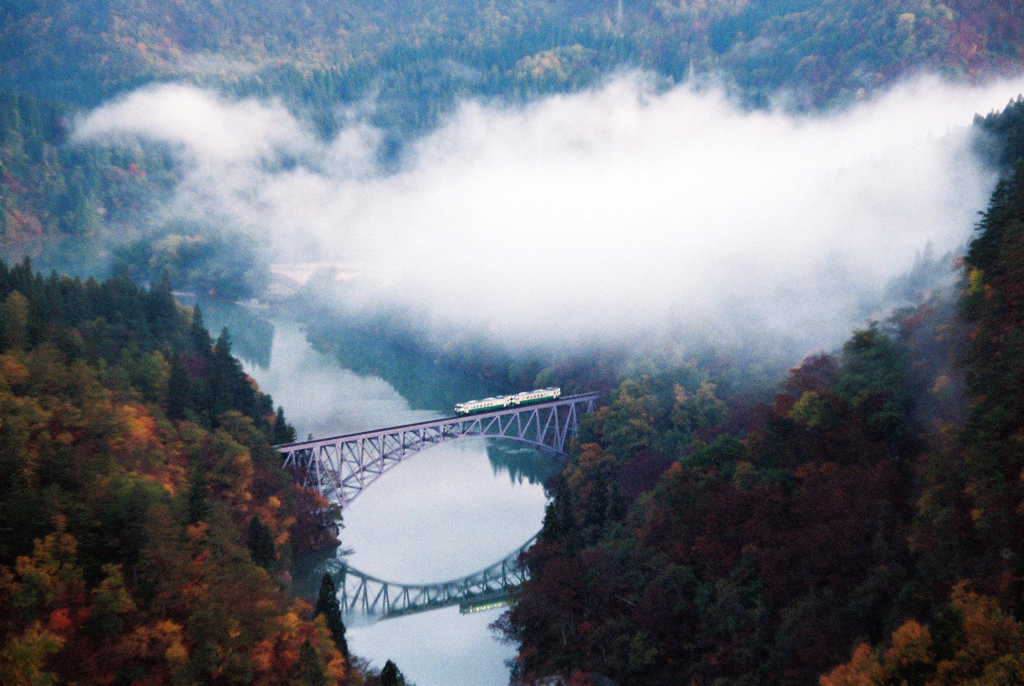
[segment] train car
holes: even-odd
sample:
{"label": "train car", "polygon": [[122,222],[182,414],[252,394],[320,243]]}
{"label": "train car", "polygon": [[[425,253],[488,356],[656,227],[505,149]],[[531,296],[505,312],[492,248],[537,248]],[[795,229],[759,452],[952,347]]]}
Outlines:
{"label": "train car", "polygon": [[527,404],[557,399],[562,394],[559,387],[551,387],[509,395],[469,401],[457,404],[454,409],[456,415],[465,415],[480,412],[497,410]]}

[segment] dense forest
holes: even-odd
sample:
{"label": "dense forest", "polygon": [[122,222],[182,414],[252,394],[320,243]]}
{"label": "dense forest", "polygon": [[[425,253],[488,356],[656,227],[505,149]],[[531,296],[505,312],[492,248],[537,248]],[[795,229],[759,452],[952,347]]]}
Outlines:
{"label": "dense forest", "polygon": [[124,276],[100,283],[34,273],[28,260],[11,268],[0,262],[0,682],[7,684],[90,683],[363,683],[362,676],[350,666],[333,593],[315,609],[285,593],[291,551],[328,544],[330,536],[314,518],[324,504],[281,471],[272,443],[294,439],[294,432],[268,396],[259,392],[233,356],[227,331],[212,341],[199,311],[177,305],[165,283],[142,290]]}
{"label": "dense forest", "polygon": [[[148,141],[102,147],[68,144],[68,129],[75,113],[139,86],[170,81],[193,83],[236,97],[279,98],[328,138],[353,121],[365,121],[384,132],[378,153],[385,168],[401,164],[403,146],[436,125],[464,98],[522,102],[550,93],[580,90],[624,70],[644,70],[667,84],[722,82],[753,107],[782,100],[798,110],[842,107],[921,70],[978,81],[1021,68],[1024,21],[1015,0],[993,2],[909,0],[879,3],[862,0],[715,0],[709,1],[627,0],[584,3],[567,0],[521,0],[517,2],[302,2],[156,2],[23,0],[0,6],[0,242],[57,234],[175,235],[223,251],[228,242],[212,227],[147,225],[148,211],[169,193],[178,179],[171,153]],[[184,287],[204,290],[212,279],[203,277]]]}
{"label": "dense forest", "polygon": [[554,484],[540,540],[527,554],[531,578],[498,628],[521,645],[514,677],[523,683],[557,673],[574,683],[673,684],[786,684],[819,682],[824,686],[863,684],[1015,684],[1024,680],[1024,637],[1021,458],[1022,378],[1021,250],[1024,222],[1024,158],[1019,154],[1024,102],[1018,100],[1005,111],[975,122],[1001,142],[997,151],[1005,171],[966,255],[959,284],[853,334],[839,353],[809,357],[793,369],[770,402],[721,401],[711,378],[686,369],[641,375],[621,382],[607,407],[585,419],[571,461]]}
{"label": "dense forest", "polygon": [[[76,115],[136,88],[166,82],[195,84],[234,98],[279,99],[326,140],[357,121],[380,130],[379,173],[400,169],[405,149],[468,98],[518,105],[549,94],[579,91],[626,70],[641,70],[660,86],[721,84],[745,106],[817,112],[844,108],[921,71],[974,82],[1020,72],[1024,59],[1024,16],[1018,0],[724,0],[306,1],[19,0],[0,4],[0,246],[31,249],[59,237],[85,237],[107,246],[115,277],[100,281],[37,273],[29,260],[0,264],[0,684],[397,684],[403,681],[393,662],[372,675],[348,652],[332,586],[325,582],[316,607],[289,595],[291,554],[337,542],[322,525],[325,504],[280,471],[273,444],[295,438],[283,412],[243,372],[226,331],[211,338],[199,309],[178,304],[172,289],[232,300],[265,296],[272,278],[259,244],[217,226],[169,220],[156,212],[183,177],[174,151],[148,140],[82,144],[72,138]],[[685,362],[608,348],[530,359],[468,339],[436,350],[397,313],[341,318],[309,290],[288,303],[316,345],[363,372],[384,357],[417,361],[396,384],[412,398],[428,373],[452,369],[507,390],[549,385],[604,392],[605,405],[585,420],[565,470],[548,485],[551,498],[538,541],[524,558],[532,576],[495,628],[518,647],[512,681],[583,684],[1024,684],[1024,456],[1024,101],[976,121],[985,155],[1002,176],[952,289],[931,289],[916,304],[853,333],[841,350],[804,359],[778,384],[764,367],[702,353]],[[344,345],[345,336],[371,342],[361,359]]]}
{"label": "dense forest", "polygon": [[28,0],[8,5],[0,16],[0,77],[10,83],[86,103],[152,79],[216,77],[244,89],[282,87],[308,102],[358,97],[371,80],[392,95],[404,91],[408,102],[417,102],[427,116],[457,93],[520,93],[577,87],[614,68],[643,65],[676,80],[721,69],[755,92],[767,92],[783,84],[801,88],[810,103],[850,97],[920,66],[973,76],[1018,65],[1024,21],[1015,2],[901,0],[897,2],[778,0],[605,0],[594,4],[569,0],[365,2],[205,2],[89,1],[69,5],[51,0]]}

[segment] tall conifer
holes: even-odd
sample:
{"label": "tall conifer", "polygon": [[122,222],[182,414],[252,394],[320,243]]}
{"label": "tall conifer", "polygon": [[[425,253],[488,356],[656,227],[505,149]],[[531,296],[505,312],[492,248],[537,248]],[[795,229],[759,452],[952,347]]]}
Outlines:
{"label": "tall conifer", "polygon": [[323,615],[330,630],[337,649],[347,658],[349,656],[347,642],[345,638],[346,628],[343,622],[340,604],[337,597],[337,589],[329,574],[324,574],[320,586],[317,603],[315,607],[314,616]]}

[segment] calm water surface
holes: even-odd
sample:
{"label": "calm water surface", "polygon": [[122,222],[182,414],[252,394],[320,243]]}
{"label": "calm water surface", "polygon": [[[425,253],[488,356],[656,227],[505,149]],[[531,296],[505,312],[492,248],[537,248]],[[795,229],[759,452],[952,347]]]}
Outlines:
{"label": "calm water surface", "polygon": [[[473,573],[506,556],[539,530],[546,501],[540,481],[552,469],[532,451],[508,446],[488,446],[483,440],[458,442],[429,449],[389,471],[346,509],[341,536],[348,563],[364,572],[389,581],[415,583],[443,581]],[[214,336],[225,325],[233,337],[235,354],[244,360],[246,371],[284,408],[299,437],[334,435],[450,416],[450,399],[419,400],[416,408],[386,380],[391,370],[383,366],[377,375],[349,371],[338,361],[313,350],[299,324],[230,308],[203,305],[204,318]],[[514,655],[514,647],[501,643],[487,627],[500,616],[501,609],[466,615],[455,607],[371,623],[350,617],[347,637],[351,650],[380,668],[388,658],[394,660],[407,679],[421,686],[478,685],[491,686],[508,683],[509,671],[505,663]],[[314,594],[320,580],[315,571],[324,554],[297,559],[294,574],[298,591]],[[467,380],[465,400],[479,396],[479,386]]]}
{"label": "calm water surface", "polygon": [[[364,572],[390,581],[411,583],[442,581],[470,574],[505,557],[539,531],[546,502],[541,484],[556,468],[548,459],[521,447],[466,441],[431,448],[389,471],[347,509],[341,536],[348,563]],[[339,346],[359,373],[347,368],[345,363],[314,350],[298,323],[240,306],[202,302],[204,319],[214,339],[225,326],[233,338],[233,353],[244,361],[245,370],[282,406],[299,437],[336,435],[449,416],[455,402],[489,395],[490,389],[432,366],[429,360],[403,358],[402,353],[382,355],[372,340],[339,341]],[[488,626],[499,617],[501,609],[463,615],[453,607],[384,621],[349,618],[347,638],[352,651],[380,669],[388,658],[394,660],[409,681],[422,686],[494,686],[507,683],[513,647],[499,642]],[[58,271],[81,277],[106,277],[108,255],[99,244],[70,240],[2,252],[10,264],[30,252],[36,269]],[[293,573],[296,591],[314,597],[319,586],[318,563],[339,551],[327,551],[297,559]]]}

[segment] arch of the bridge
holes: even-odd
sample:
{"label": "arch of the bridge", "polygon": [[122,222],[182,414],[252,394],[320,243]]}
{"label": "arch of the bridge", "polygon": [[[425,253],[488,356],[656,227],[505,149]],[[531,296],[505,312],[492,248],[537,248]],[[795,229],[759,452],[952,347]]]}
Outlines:
{"label": "arch of the bridge", "polygon": [[334,558],[326,564],[337,586],[339,602],[344,612],[389,618],[471,603],[482,603],[507,599],[526,579],[526,572],[518,557],[536,540],[536,534],[524,544],[499,561],[475,573],[452,580],[428,584],[410,584],[387,581],[362,572]]}
{"label": "arch of the bridge", "polygon": [[294,471],[296,478],[342,510],[365,489],[393,467],[415,454],[434,446],[467,438],[505,438],[525,443],[556,454],[565,455],[571,438],[577,433],[580,415],[594,410],[598,393],[572,396],[549,402],[388,428],[375,431],[297,442],[276,447],[283,456],[283,466]]}

